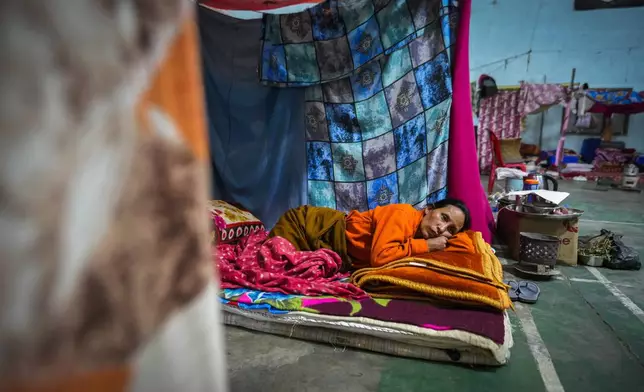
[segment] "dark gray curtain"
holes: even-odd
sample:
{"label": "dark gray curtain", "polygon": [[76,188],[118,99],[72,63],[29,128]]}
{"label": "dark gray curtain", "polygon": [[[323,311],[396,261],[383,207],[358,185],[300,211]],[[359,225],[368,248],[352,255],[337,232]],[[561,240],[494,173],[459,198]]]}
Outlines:
{"label": "dark gray curtain", "polygon": [[306,165],[304,119],[304,88],[275,88],[262,86],[258,81],[257,68],[260,52],[261,20],[238,20],[198,6],[204,79],[209,123],[210,148],[213,172],[213,198],[240,203],[261,219],[267,227],[272,227],[280,215],[286,210],[306,203]]}

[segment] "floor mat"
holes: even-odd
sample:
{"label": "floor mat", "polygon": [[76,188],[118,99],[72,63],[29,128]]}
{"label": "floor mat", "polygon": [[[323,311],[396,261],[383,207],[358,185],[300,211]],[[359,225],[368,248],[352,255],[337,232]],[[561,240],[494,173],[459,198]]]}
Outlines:
{"label": "floor mat", "polygon": [[507,363],[513,343],[510,323],[506,312],[500,321],[503,325],[505,335],[502,344],[497,344],[488,338],[460,330],[449,330],[441,331],[404,324],[376,320],[360,317],[341,317],[315,314],[304,312],[290,312],[283,314],[276,314],[261,310],[248,310],[234,306],[224,305],[224,322],[229,325],[305,340],[327,343],[339,348],[353,347],[392,355],[436,361],[478,365],[498,366]]}

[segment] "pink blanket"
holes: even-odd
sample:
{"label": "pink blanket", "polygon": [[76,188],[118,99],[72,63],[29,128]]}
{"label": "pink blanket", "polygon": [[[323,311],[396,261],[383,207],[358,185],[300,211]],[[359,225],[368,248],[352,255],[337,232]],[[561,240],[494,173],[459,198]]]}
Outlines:
{"label": "pink blanket", "polygon": [[506,90],[504,91],[499,91],[496,95],[482,99],[479,110],[479,124],[478,139],[476,142],[478,146],[478,163],[480,172],[489,172],[491,168],[493,152],[492,150],[493,146],[490,140],[490,132],[494,133],[498,139],[502,139],[519,138],[521,131],[521,119],[518,104],[520,95],[518,90]]}
{"label": "pink blanket", "polygon": [[223,288],[237,288],[241,287],[265,291],[315,296],[316,295],[329,295],[353,298],[361,298],[367,296],[362,290],[352,284],[338,281],[348,275],[339,273],[342,262],[338,254],[330,250],[324,249],[313,251],[297,251],[291,243],[281,237],[267,238],[267,232],[261,231],[240,240],[237,245],[221,244],[213,248],[214,254]]}
{"label": "pink blanket", "polygon": [[519,92],[518,112],[521,117],[537,112],[539,110],[556,104],[565,103],[567,96],[567,88],[559,84],[537,84],[522,82]]}

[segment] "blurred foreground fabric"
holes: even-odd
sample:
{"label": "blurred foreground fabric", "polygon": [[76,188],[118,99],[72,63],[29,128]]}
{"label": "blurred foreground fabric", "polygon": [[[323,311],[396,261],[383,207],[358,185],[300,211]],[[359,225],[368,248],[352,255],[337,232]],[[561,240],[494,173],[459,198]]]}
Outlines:
{"label": "blurred foreground fabric", "polygon": [[226,382],[215,272],[210,259],[208,217],[205,213],[209,184],[204,105],[193,3],[179,0],[162,1],[126,0],[118,2],[10,0],[0,3],[0,79],[0,274],[0,391],[225,391]]}

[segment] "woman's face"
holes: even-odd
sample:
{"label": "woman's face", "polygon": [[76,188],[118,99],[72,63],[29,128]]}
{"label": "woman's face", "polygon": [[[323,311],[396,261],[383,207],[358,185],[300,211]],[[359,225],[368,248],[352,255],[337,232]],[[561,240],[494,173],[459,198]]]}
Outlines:
{"label": "woman's face", "polygon": [[418,229],[417,236],[426,239],[435,238],[441,236],[449,238],[459,232],[463,227],[465,220],[465,216],[462,210],[452,205],[450,205],[436,209],[432,209],[428,207],[424,210],[425,214]]}

